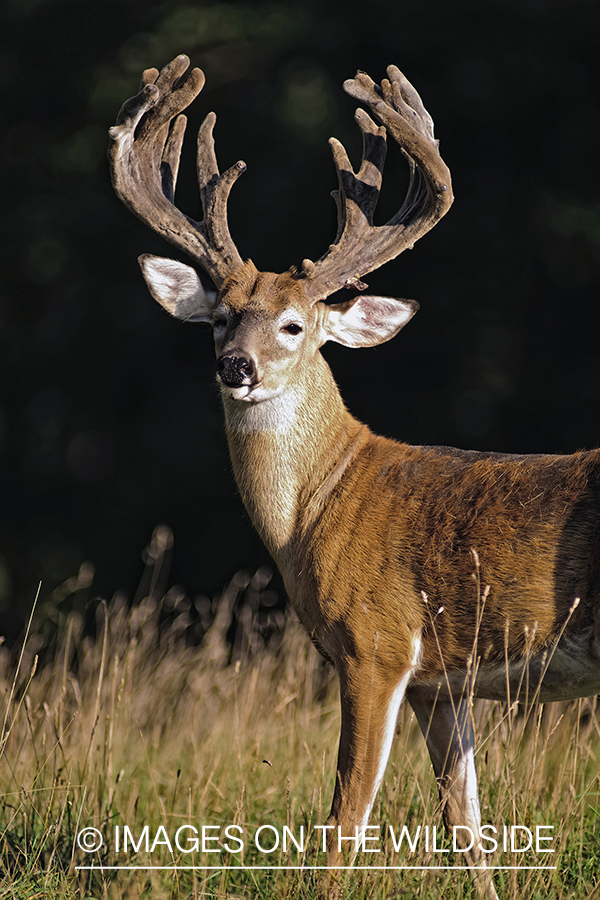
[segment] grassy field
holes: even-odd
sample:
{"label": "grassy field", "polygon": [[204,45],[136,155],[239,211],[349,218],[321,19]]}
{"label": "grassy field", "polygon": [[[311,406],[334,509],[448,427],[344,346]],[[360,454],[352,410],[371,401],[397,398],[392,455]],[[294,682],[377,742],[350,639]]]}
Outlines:
{"label": "grassy field", "polygon": [[[320,874],[273,866],[324,865],[317,826],[325,821],[332,795],[339,725],[337,684],[295,621],[270,610],[264,570],[251,577],[238,574],[210,609],[201,606],[201,614],[212,623],[199,646],[189,638],[195,623],[186,598],[175,590],[159,597],[161,552],[151,555],[145,589],[132,608],[118,595],[110,603],[88,601],[91,573],[86,569],[38,605],[26,643],[12,652],[0,647],[0,680],[4,704],[0,712],[0,898],[318,898]],[[479,742],[478,759],[483,820],[493,825],[554,826],[554,854],[497,852],[492,858],[495,865],[552,865],[557,869],[499,870],[495,877],[500,898],[600,897],[600,736],[596,698],[558,706],[508,710],[499,704],[477,703],[474,711]],[[360,865],[461,865],[460,854],[426,851],[422,840],[414,854],[404,844],[396,854],[389,832],[437,826],[437,848],[444,844],[434,779],[422,739],[409,708],[401,710],[397,737],[380,797],[370,818],[382,835],[356,862]],[[400,871],[359,869],[343,876],[348,898],[469,898],[474,893],[469,875],[455,870]],[[96,609],[96,638],[84,636],[85,609]],[[176,869],[172,866],[245,866],[245,869]],[[109,866],[150,866],[172,868],[100,869]]]}

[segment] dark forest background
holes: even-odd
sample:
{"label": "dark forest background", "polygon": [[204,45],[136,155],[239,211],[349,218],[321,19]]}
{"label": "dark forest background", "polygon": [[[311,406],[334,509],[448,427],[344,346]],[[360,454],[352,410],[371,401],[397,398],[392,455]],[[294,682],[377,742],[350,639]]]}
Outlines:
{"label": "dark forest background", "polygon": [[[2,104],[2,271],[0,287],[0,632],[13,640],[22,626],[41,578],[43,599],[89,560],[96,569],[91,598],[123,590],[132,596],[143,569],[141,554],[158,522],[175,533],[168,585],[179,584],[191,599],[217,591],[240,567],[252,570],[268,560],[236,496],[225,446],[208,329],[172,321],[147,294],[135,260],[141,252],[176,254],[126,211],[112,194],[106,161],[107,132],[122,102],[137,91],[141,71],[184,52],[207,73],[207,85],[192,110],[177,199],[182,209],[199,218],[193,158],[194,132],[209,109],[217,112],[217,154],[223,170],[241,157],[249,164],[230,201],[230,226],[241,253],[263,269],[281,271],[305,257],[318,258],[335,235],[334,173],[326,138],[335,134],[358,162],[361,141],[342,82],[361,67],[379,82],[389,62],[399,64],[423,96],[454,179],[456,202],[450,213],[416,248],[367,279],[373,292],[419,299],[420,314],[396,340],[376,350],[351,351],[333,347],[326,350],[350,410],[380,432],[411,442],[517,452],[564,452],[600,445],[600,187],[598,182],[600,17],[596,0],[378,0],[358,2],[183,2],[179,0],[4,0],[1,16],[0,80]],[[400,204],[407,170],[398,151],[389,155],[379,222]]]}

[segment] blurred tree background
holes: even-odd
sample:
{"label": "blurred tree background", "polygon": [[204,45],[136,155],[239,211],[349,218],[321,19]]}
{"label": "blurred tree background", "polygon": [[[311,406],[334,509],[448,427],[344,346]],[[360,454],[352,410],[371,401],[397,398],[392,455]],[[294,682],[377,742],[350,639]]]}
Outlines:
{"label": "blurred tree background", "polygon": [[[175,255],[113,197],[106,162],[107,131],[123,101],[137,91],[141,71],[185,51],[207,74],[207,85],[191,112],[177,204],[199,218],[193,158],[194,133],[208,110],[217,110],[217,152],[222,169],[243,158],[249,170],[235,187],[230,204],[230,226],[241,253],[263,269],[281,271],[304,257],[319,257],[335,234],[334,173],[326,138],[341,138],[355,162],[360,158],[360,136],[342,82],[360,67],[379,81],[390,61],[399,65],[420,91],[435,122],[444,158],[453,172],[456,201],[449,215],[415,249],[368,278],[372,291],[420,300],[421,313],[395,341],[370,351],[327,350],[349,409],[380,432],[408,441],[517,452],[564,452],[600,444],[599,260],[600,194],[595,178],[600,131],[598,106],[600,22],[596,0],[377,0],[361,2],[163,0],[4,0],[1,18],[0,78],[4,126],[0,144],[3,172],[0,436],[0,632],[14,639],[29,609],[39,579],[45,596],[89,559],[96,568],[95,594],[135,590],[142,566],[140,554],[157,522],[167,523],[175,533],[170,583],[180,583],[190,595],[217,590],[238,569],[268,561],[237,498],[226,453],[209,330],[172,321],[147,294],[135,260],[141,252]],[[378,220],[398,207],[406,181],[406,165],[391,148]]]}

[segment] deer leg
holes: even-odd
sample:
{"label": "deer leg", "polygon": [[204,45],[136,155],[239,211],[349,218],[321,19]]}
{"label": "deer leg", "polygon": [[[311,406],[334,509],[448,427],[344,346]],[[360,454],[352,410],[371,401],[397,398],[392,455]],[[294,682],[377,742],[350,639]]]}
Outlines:
{"label": "deer leg", "polygon": [[[439,790],[444,824],[449,833],[453,826],[466,826],[471,830],[475,840],[473,848],[464,854],[469,868],[486,866],[486,858],[479,846],[481,822],[474,748],[474,736],[469,701],[448,702],[424,700],[409,694],[408,698],[427,743]],[[479,896],[497,899],[490,870],[478,869],[473,873]]]}
{"label": "deer leg", "polygon": [[[332,867],[343,864],[349,865],[362,845],[360,837],[368,819],[386,768],[394,735],[397,715],[414,666],[399,672],[394,680],[376,671],[375,665],[370,664],[345,664],[339,672],[342,719],[335,788],[330,816],[327,821],[327,866]],[[331,871],[329,875],[328,898],[340,897],[339,872]],[[376,842],[365,844],[365,849],[378,847],[377,833],[373,832]]]}

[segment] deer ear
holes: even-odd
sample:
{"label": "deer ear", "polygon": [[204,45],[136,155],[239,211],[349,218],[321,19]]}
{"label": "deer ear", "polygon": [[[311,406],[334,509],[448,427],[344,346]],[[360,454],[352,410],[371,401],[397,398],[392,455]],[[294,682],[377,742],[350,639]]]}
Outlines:
{"label": "deer ear", "polygon": [[326,305],[323,322],[324,341],[331,340],[351,348],[368,347],[376,346],[393,338],[418,310],[419,306],[417,302],[412,300],[403,300],[372,296],[359,295],[351,300],[338,304]]}
{"label": "deer ear", "polygon": [[192,268],[175,260],[144,254],[138,259],[145,281],[152,296],[172,315],[184,321],[211,323],[214,309],[216,304],[217,292],[205,288],[196,271]]}

